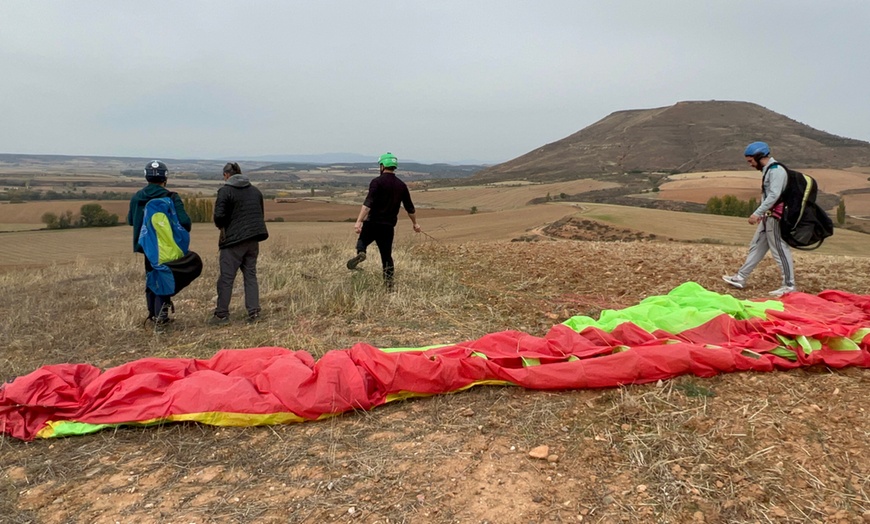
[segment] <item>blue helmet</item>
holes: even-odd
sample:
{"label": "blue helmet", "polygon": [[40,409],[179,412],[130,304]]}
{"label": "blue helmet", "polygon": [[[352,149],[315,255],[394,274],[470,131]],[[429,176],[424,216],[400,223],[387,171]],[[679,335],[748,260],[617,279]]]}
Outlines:
{"label": "blue helmet", "polygon": [[757,141],[749,144],[745,149],[744,156],[751,157],[757,157],[755,156],[765,157],[770,155],[770,149],[768,145],[764,142]]}

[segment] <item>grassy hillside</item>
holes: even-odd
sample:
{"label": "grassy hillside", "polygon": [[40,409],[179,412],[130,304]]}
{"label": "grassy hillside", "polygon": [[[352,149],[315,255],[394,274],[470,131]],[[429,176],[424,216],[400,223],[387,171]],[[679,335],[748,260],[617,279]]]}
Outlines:
{"label": "grassy hillside", "polygon": [[846,168],[854,166],[870,166],[870,143],[829,134],[755,104],[745,102],[714,101],[685,101],[666,107],[615,112],[563,139],[544,145],[510,161],[484,169],[471,178],[480,181],[523,179],[542,181],[592,176],[604,178],[634,172],[682,172],[744,169],[742,152],[747,143],[761,139],[771,144],[774,156],[797,166],[820,168]]}
{"label": "grassy hillside", "polygon": [[[777,520],[859,521],[870,504],[870,447],[864,434],[869,422],[862,402],[867,386],[866,370],[806,370],[765,374],[739,373],[705,379],[687,376],[660,384],[587,391],[529,391],[507,387],[481,387],[456,394],[393,403],[370,412],[350,413],[320,422],[258,428],[221,428],[188,424],[112,430],[83,437],[28,443],[0,438],[0,516],[8,523],[120,522],[513,522],[584,521],[739,522]],[[315,356],[362,341],[381,347],[407,347],[472,340],[491,332],[514,328],[538,337],[573,314],[598,315],[602,309],[627,307],[690,280],[727,293],[718,276],[742,263],[743,253],[733,247],[661,242],[448,242],[399,240],[396,258],[398,293],[383,293],[376,256],[354,274],[344,268],[349,238],[323,238],[311,245],[300,245],[290,229],[263,244],[260,269],[263,322],[252,327],[244,323],[239,286],[231,308],[234,323],[218,329],[204,325],[213,305],[217,263],[215,250],[203,249],[205,274],[175,299],[177,320],[171,333],[158,336],[143,329],[142,260],[131,256],[0,273],[0,318],[0,379],[24,374],[43,364],[86,361],[106,368],[144,357],[210,357],[217,349],[274,346],[310,351]],[[870,258],[798,254],[798,281],[808,293],[834,288],[868,295]],[[759,267],[750,289],[733,293],[741,299],[762,296],[777,284],[777,269],[768,260]],[[558,457],[551,463],[530,459],[528,451],[544,444]]]}

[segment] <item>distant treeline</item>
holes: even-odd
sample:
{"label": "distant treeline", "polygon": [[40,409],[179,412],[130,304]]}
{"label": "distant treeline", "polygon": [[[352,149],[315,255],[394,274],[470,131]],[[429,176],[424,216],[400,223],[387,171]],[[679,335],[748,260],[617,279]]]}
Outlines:
{"label": "distant treeline", "polygon": [[748,217],[759,205],[756,199],[752,198],[748,201],[739,200],[735,195],[726,195],[723,197],[713,196],[706,202],[706,212],[710,214],[733,216]]}
{"label": "distant treeline", "polygon": [[85,189],[80,192],[58,192],[53,190],[43,191],[31,189],[20,189],[0,193],[0,201],[8,201],[12,203],[18,203],[28,201],[51,200],[130,200],[134,193],[108,191],[98,192],[87,192]]}
{"label": "distant treeline", "polygon": [[60,229],[94,227],[106,227],[117,226],[119,223],[119,218],[117,214],[111,214],[98,204],[86,204],[81,206],[79,215],[73,215],[72,211],[68,210],[59,214],[51,212],[47,212],[42,215],[41,220],[48,229]]}

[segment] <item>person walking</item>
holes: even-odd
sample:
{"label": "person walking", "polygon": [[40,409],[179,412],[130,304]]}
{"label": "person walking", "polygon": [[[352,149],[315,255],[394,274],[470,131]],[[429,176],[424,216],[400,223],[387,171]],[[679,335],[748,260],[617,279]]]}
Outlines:
{"label": "person walking", "polygon": [[787,170],[771,157],[768,144],[761,142],[753,142],[746,147],[744,154],[747,162],[754,168],[762,172],[762,200],[759,206],[748,218],[749,224],[757,226],[754,236],[749,246],[749,251],[745,262],[735,275],[723,275],[723,281],[736,288],[743,289],[751,273],[769,250],[782,275],[781,286],[768,294],[777,297],[796,291],[793,260],[789,246],[781,237],[780,222],[784,208],[781,198],[788,180]]}
{"label": "person walking", "polygon": [[242,172],[238,164],[233,162],[225,165],[223,169],[223,177],[226,183],[218,191],[213,214],[214,224],[220,229],[219,246],[219,257],[220,275],[217,282],[217,302],[213,315],[207,323],[214,325],[221,325],[229,323],[229,309],[233,286],[237,272],[241,270],[244,282],[245,304],[248,323],[258,322],[260,315],[259,291],[257,276],[257,263],[260,243],[269,237],[264,218],[264,202],[262,194]]}
{"label": "person walking", "polygon": [[392,247],[400,206],[404,207],[413,225],[413,229],[417,234],[422,230],[416,219],[415,209],[407,185],[395,175],[398,166],[397,157],[388,151],[379,157],[379,176],[370,181],[368,193],[361,207],[354,229],[359,236],[356,245],[357,255],[347,262],[347,268],[354,271],[366,258],[367,247],[373,242],[377,245],[382,261],[384,284],[388,291],[394,291],[394,262],[392,256]]}
{"label": "person walking", "polygon": [[[170,197],[175,209],[179,224],[187,231],[191,230],[192,222],[184,208],[183,202],[179,195],[166,189],[167,180],[169,171],[165,163],[158,160],[154,160],[146,164],[144,171],[145,179],[149,183],[131,198],[126,222],[133,227],[133,240],[134,252],[146,254],[139,242],[146,206],[151,199]],[[154,324],[155,330],[160,331],[170,322],[169,313],[173,306],[170,295],[158,295],[148,287],[149,275],[154,269],[147,256],[145,256],[146,287],[145,291],[148,314],[146,321]]]}

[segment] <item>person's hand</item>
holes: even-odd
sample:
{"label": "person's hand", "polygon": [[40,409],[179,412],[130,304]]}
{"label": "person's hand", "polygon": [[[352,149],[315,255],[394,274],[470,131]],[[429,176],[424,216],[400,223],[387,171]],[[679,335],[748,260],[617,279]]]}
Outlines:
{"label": "person's hand", "polygon": [[354,226],[355,233],[359,235],[360,234],[362,229],[362,225],[360,222],[356,222]]}
{"label": "person's hand", "polygon": [[751,214],[748,220],[748,223],[752,225],[756,225],[761,221],[761,217],[758,216],[754,214]]}
{"label": "person's hand", "polygon": [[421,226],[417,223],[414,223],[413,226],[413,230],[417,233],[421,232],[422,230]]}

